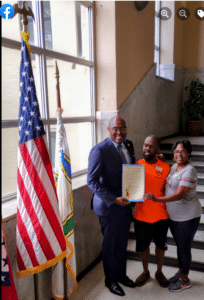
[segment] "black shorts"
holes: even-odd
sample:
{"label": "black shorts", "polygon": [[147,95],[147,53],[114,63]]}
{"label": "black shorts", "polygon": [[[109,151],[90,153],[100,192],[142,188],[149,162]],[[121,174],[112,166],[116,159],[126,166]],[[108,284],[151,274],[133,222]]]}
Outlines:
{"label": "black shorts", "polygon": [[148,223],[140,221],[139,221],[135,219],[134,222],[136,241],[136,252],[142,252],[147,249],[150,245],[151,241],[153,240],[156,246],[162,250],[167,250],[167,244],[166,246],[167,237],[167,233],[169,225],[169,221],[168,219],[159,221],[154,223]]}

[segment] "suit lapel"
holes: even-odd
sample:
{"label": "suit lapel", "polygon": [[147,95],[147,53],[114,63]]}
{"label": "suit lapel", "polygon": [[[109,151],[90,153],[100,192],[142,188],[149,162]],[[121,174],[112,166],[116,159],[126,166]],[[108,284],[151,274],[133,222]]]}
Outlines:
{"label": "suit lapel", "polygon": [[119,158],[119,160],[122,164],[122,159],[115,146],[111,140],[112,139],[108,138],[107,139],[106,141],[109,147],[107,150],[109,151],[110,150],[113,154],[114,152],[114,157],[118,160]]}

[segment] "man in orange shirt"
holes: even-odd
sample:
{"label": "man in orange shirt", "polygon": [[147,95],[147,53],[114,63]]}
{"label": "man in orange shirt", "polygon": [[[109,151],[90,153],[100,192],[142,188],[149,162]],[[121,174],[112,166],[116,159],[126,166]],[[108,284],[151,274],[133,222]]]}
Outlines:
{"label": "man in orange shirt", "polygon": [[[168,281],[162,272],[162,268],[164,256],[164,252],[167,248],[166,243],[168,227],[168,216],[165,204],[160,202],[152,202],[150,199],[145,201],[136,203],[134,216],[135,222],[136,246],[136,251],[141,252],[142,262],[144,270],[142,274],[137,278],[135,283],[139,286],[145,283],[150,278],[150,274],[148,268],[149,253],[150,253],[149,247],[152,240],[155,242],[156,248],[157,270],[155,274],[156,279],[162,287],[168,287]],[[158,197],[164,195],[164,186],[166,178],[170,170],[169,165],[157,158],[157,155],[160,151],[160,144],[158,138],[154,136],[150,136],[145,139],[143,147],[143,158],[135,163],[145,165],[145,194],[150,192]]]}

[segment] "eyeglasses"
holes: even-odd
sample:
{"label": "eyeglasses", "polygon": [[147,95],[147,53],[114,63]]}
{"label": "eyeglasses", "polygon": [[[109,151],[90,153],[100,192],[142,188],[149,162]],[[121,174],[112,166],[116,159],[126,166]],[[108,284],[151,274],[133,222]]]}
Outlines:
{"label": "eyeglasses", "polygon": [[114,127],[110,129],[115,133],[119,132],[119,131],[124,133],[124,131],[125,133],[127,129],[125,128]]}
{"label": "eyeglasses", "polygon": [[179,150],[175,150],[174,153],[176,155],[180,154],[183,155],[187,154],[188,152],[184,150],[178,151]]}

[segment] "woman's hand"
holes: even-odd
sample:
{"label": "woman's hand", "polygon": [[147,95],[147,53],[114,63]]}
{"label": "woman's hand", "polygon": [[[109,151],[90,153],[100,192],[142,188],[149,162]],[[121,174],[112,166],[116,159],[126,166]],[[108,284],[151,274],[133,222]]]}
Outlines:
{"label": "woman's hand", "polygon": [[146,193],[143,197],[144,200],[153,200],[151,201],[155,202],[158,200],[154,197],[153,193]]}

